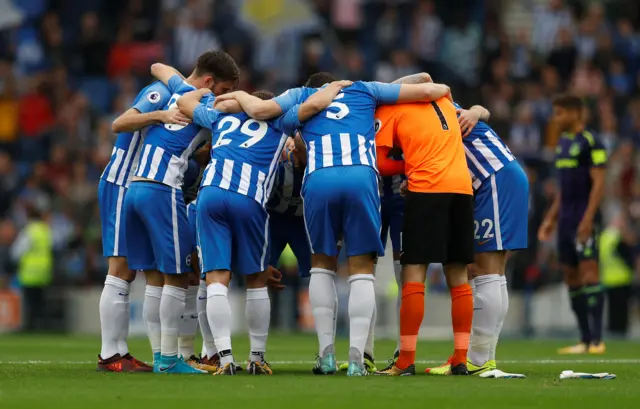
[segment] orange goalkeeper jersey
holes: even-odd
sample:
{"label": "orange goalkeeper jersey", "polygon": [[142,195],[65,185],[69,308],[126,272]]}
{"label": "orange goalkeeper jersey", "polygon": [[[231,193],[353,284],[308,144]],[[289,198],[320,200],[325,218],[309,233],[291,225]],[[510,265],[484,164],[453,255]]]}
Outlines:
{"label": "orange goalkeeper jersey", "polygon": [[454,105],[446,97],[434,102],[388,105],[379,107],[376,111],[376,145],[378,149],[378,166],[383,176],[387,169],[398,169],[397,163],[391,166],[387,157],[390,148],[398,147],[403,151],[405,163],[404,169],[408,180],[408,187],[411,192],[473,194],[471,180],[465,156],[461,133]]}

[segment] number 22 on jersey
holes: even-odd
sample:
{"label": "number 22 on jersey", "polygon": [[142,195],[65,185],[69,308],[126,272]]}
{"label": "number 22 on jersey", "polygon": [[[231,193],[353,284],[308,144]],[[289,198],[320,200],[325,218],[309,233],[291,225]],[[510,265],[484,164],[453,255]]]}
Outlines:
{"label": "number 22 on jersey", "polygon": [[229,127],[221,132],[217,142],[212,147],[212,149],[230,144],[234,139],[225,139],[226,135],[237,130],[239,127],[241,134],[251,137],[239,145],[242,148],[250,148],[264,138],[268,130],[268,126],[266,122],[253,119],[249,119],[243,122],[238,118],[231,116],[227,116],[218,123],[217,129],[220,130],[227,126]]}

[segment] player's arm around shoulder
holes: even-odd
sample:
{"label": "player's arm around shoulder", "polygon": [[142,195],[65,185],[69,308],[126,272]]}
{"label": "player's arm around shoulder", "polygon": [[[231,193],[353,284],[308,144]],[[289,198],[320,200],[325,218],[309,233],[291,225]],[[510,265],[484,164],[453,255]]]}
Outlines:
{"label": "player's arm around shoulder", "polygon": [[112,126],[113,133],[130,132],[134,132],[146,127],[160,123],[181,125],[185,126],[189,124],[190,120],[175,109],[169,110],[162,110],[171,98],[171,94],[165,85],[159,83],[155,83],[146,88],[141,92],[133,106],[113,121]]}
{"label": "player's arm around shoulder", "polygon": [[243,111],[252,118],[259,120],[268,120],[282,115],[284,111],[275,100],[263,100],[253,96],[243,91],[236,91],[222,95],[216,98],[215,107],[218,108],[218,105],[230,101],[237,101]]}
{"label": "player's arm around shoulder", "polygon": [[209,89],[201,89],[189,92],[183,95],[183,97],[178,100],[178,107],[184,114],[193,119],[194,123],[202,128],[212,130],[214,122],[216,122],[221,112],[214,108],[213,107],[213,98]]}
{"label": "player's arm around shoulder", "polygon": [[180,72],[171,66],[160,63],[155,63],[151,65],[151,74],[156,78],[163,83],[168,86],[170,85],[170,81],[172,77],[177,75],[181,81],[185,79]]}
{"label": "player's arm around shoulder", "polygon": [[431,83],[425,83],[421,84],[404,84],[400,85],[400,89],[398,97],[398,102],[408,103],[409,102],[433,102],[445,97],[449,98],[451,101],[451,92],[449,87],[445,84]]}

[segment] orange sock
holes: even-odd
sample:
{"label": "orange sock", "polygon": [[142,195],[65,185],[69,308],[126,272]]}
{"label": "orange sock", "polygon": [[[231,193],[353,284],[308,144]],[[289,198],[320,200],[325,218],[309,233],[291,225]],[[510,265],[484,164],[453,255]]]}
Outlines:
{"label": "orange sock", "polygon": [[410,365],[415,363],[415,356],[418,333],[423,319],[424,313],[425,285],[423,283],[409,282],[402,286],[402,297],[400,311],[400,346],[399,357],[396,362],[396,366],[401,369],[405,369]]}
{"label": "orange sock", "polygon": [[471,286],[468,284],[464,284],[451,289],[452,309],[451,307],[452,320],[452,324],[454,336],[454,353],[452,361],[452,365],[457,365],[461,363],[466,363],[473,316],[473,298]]}

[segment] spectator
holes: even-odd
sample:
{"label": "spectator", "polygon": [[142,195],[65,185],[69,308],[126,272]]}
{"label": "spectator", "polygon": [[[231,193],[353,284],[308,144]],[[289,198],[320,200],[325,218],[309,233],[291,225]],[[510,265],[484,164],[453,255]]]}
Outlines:
{"label": "spectator", "polygon": [[421,63],[425,67],[425,71],[431,71],[430,67],[436,63],[440,49],[440,43],[442,39],[443,29],[443,23],[436,13],[435,4],[433,0],[421,0],[414,14],[412,29],[412,50],[418,57]]}
{"label": "spectator", "polygon": [[516,115],[515,122],[511,129],[509,137],[509,147],[516,156],[527,157],[534,157],[540,151],[542,144],[541,131],[534,119],[533,111],[530,105],[526,103],[521,103],[516,111]]}
{"label": "spectator", "polygon": [[477,70],[478,66],[481,35],[481,31],[476,23],[470,22],[466,14],[462,13],[457,14],[454,25],[445,29],[442,50],[441,62],[452,74],[451,78],[446,78],[455,83],[459,83],[469,86],[475,86],[479,78]]}
{"label": "spectator", "polygon": [[190,1],[188,7],[182,12],[176,31],[176,50],[177,66],[183,73],[190,73],[193,69],[198,56],[204,52],[210,50],[216,50],[220,48],[220,44],[216,35],[210,30],[208,30],[209,18],[211,15],[211,9],[206,3],[195,1]]}
{"label": "spectator", "polygon": [[34,206],[27,206],[27,222],[10,249],[13,262],[17,264],[17,277],[22,290],[26,312],[25,327],[26,331],[32,331],[48,329],[45,290],[51,283],[53,266],[51,230],[44,218],[43,213]]}
{"label": "spectator", "polygon": [[0,61],[0,149],[11,151],[15,150],[15,145],[17,140],[19,129],[19,105],[15,93],[15,84],[13,76],[11,73],[11,67],[8,61]]}
{"label": "spectator", "polygon": [[534,51],[542,55],[547,55],[553,48],[558,32],[562,28],[571,29],[573,20],[570,12],[565,6],[562,0],[548,0],[547,6],[539,9],[534,13],[533,21],[532,40],[532,44]]}
{"label": "spectator", "polygon": [[548,64],[556,68],[558,74],[562,81],[569,81],[571,75],[574,70],[576,61],[578,55],[571,32],[568,28],[563,27],[559,29],[556,44],[548,59]]}
{"label": "spectator", "polygon": [[74,66],[78,73],[88,76],[104,76],[106,73],[107,59],[109,47],[107,42],[97,14],[93,12],[89,12],[82,15],[81,22],[81,29],[75,51]]}

